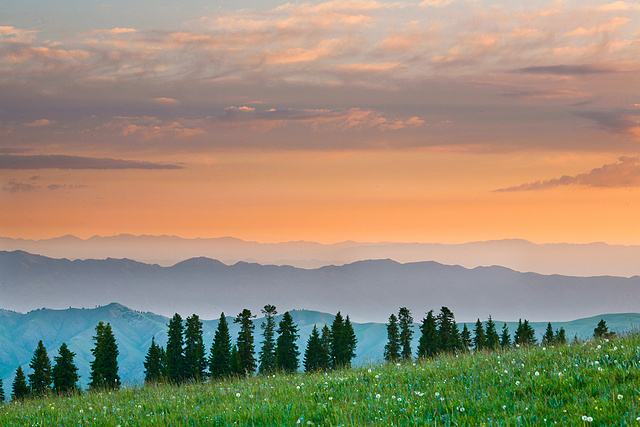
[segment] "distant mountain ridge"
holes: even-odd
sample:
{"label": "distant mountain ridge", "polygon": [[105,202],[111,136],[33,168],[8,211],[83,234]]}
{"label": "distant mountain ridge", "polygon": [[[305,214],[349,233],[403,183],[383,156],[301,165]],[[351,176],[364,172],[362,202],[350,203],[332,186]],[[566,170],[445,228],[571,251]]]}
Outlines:
{"label": "distant mountain ridge", "polygon": [[403,263],[429,260],[468,267],[499,265],[521,271],[529,271],[545,274],[559,274],[579,276],[610,275],[627,277],[640,274],[640,245],[611,245],[603,243],[572,244],[568,243],[550,243],[538,244],[520,239],[510,239],[450,244],[433,243],[369,242],[347,241],[331,244],[302,241],[271,243],[248,241],[232,237],[202,238],[186,238],[162,235],[158,236],[121,234],[113,236],[96,236],[84,239],[69,235],[44,240],[14,239],[0,236],[0,250],[12,251],[21,250],[52,257],[74,259],[120,257],[168,266],[187,259],[200,256],[217,259],[229,264],[241,261],[312,268],[330,265],[339,265],[361,260],[389,258]]}
{"label": "distant mountain ridge", "polygon": [[390,312],[404,305],[417,312],[446,305],[453,309],[460,320],[471,320],[491,314],[495,318],[527,317],[532,320],[564,320],[589,316],[604,312],[637,312],[640,307],[640,277],[625,278],[605,276],[587,278],[519,272],[503,267],[478,267],[471,269],[428,261],[402,264],[391,260],[367,260],[339,266],[328,266],[312,269],[241,262],[230,265],[203,257],[187,260],[169,267],[123,259],[87,260],[57,259],[17,251],[0,253],[0,301],[7,308],[25,311],[40,307],[65,308],[71,303],[76,306],[91,307],[117,301],[137,309],[168,315],[177,312],[185,314],[196,313],[236,312],[245,307],[257,309],[270,302],[286,310],[299,307],[325,312],[340,309],[359,321],[384,321]]}
{"label": "distant mountain ridge", "polygon": [[[55,356],[60,343],[66,342],[76,354],[82,383],[86,385],[95,325],[99,320],[111,323],[118,343],[120,352],[119,361],[121,377],[126,384],[140,384],[143,379],[143,359],[153,336],[164,346],[166,342],[166,326],[169,318],[152,313],[132,310],[120,304],[114,303],[90,309],[69,308],[64,310],[38,309],[25,314],[0,309],[0,378],[4,378],[5,392],[9,391],[13,373],[19,364],[26,368],[38,340],[42,338],[51,357]],[[581,338],[589,338],[598,320],[604,318],[612,330],[619,332],[635,329],[640,326],[640,313],[604,314],[589,318],[553,323],[554,328],[564,327],[570,340],[575,335]],[[382,323],[355,323],[354,328],[358,341],[355,363],[359,365],[381,361],[386,340],[386,326]],[[299,347],[303,350],[313,325],[331,324],[333,314],[307,310],[293,310],[292,316],[300,328]],[[205,320],[203,325],[205,346],[209,352],[218,320]],[[260,326],[262,317],[254,320],[256,327],[256,351],[260,348]],[[543,333],[546,323],[532,323],[539,340]],[[238,329],[229,316],[231,334],[235,341]],[[418,329],[416,324],[413,349],[417,349]],[[204,317],[215,317],[218,313],[199,313]],[[414,313],[417,322],[425,313]],[[512,334],[516,325],[510,321],[509,326]],[[503,322],[497,320],[497,324],[500,329]]]}

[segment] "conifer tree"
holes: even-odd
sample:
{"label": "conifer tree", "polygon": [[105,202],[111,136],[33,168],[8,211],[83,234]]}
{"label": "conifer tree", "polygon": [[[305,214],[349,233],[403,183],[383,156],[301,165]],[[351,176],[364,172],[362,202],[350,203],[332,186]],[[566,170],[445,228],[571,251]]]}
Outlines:
{"label": "conifer tree", "polygon": [[44,395],[51,390],[52,377],[51,374],[51,363],[44,345],[42,341],[40,340],[37,345],[36,350],[35,350],[29,366],[33,372],[28,376],[30,389],[32,394],[38,396]]}
{"label": "conifer tree", "polygon": [[345,362],[345,355],[344,324],[344,320],[340,312],[337,312],[331,327],[331,331],[330,335],[331,339],[330,344],[330,353],[331,367],[335,369],[338,368],[343,367]]}
{"label": "conifer tree", "polygon": [[168,338],[165,353],[165,378],[170,382],[176,384],[181,382],[185,377],[185,362],[184,351],[183,328],[183,324],[182,317],[176,312],[168,324],[168,330],[167,334]]}
{"label": "conifer tree", "polygon": [[235,343],[231,349],[230,358],[230,371],[231,375],[235,376],[246,375],[242,368],[241,363],[240,357],[237,345]]}
{"label": "conifer tree", "polygon": [[305,372],[313,372],[326,369],[327,361],[327,357],[320,335],[315,324],[308,340],[304,355],[303,364]]}
{"label": "conifer tree", "polygon": [[77,382],[79,381],[78,369],[74,362],[75,352],[70,351],[66,343],[62,343],[59,349],[58,354],[54,359],[54,365],[52,369],[53,385],[53,390],[59,394],[68,394],[78,390]]}
{"label": "conifer tree", "polygon": [[2,404],[5,400],[5,396],[3,382],[1,378],[0,381],[0,404]]}
{"label": "conifer tree", "polygon": [[562,326],[556,333],[554,339],[555,344],[560,345],[566,345],[567,343],[566,332],[565,330]]}
{"label": "conifer tree", "polygon": [[452,353],[462,348],[459,331],[455,322],[454,315],[448,307],[443,306],[440,313],[437,318],[438,330],[438,340],[441,350],[445,352]]}
{"label": "conifer tree", "polygon": [[495,322],[493,321],[491,316],[489,316],[487,322],[485,331],[486,335],[486,345],[488,349],[492,350],[496,350],[499,346],[500,342],[496,327]]}
{"label": "conifer tree", "polygon": [[419,340],[419,344],[417,352],[417,358],[426,358],[435,356],[439,351],[438,337],[436,319],[433,314],[433,310],[430,310],[425,318],[424,318],[420,327],[421,335]]}
{"label": "conifer tree", "polygon": [[468,328],[466,323],[465,323],[461,334],[462,348],[463,351],[468,352],[472,348],[473,344],[470,331]]}
{"label": "conifer tree", "polygon": [[554,343],[554,332],[551,323],[548,323],[544,334],[542,340],[542,344],[546,346],[553,345]]}
{"label": "conifer tree", "polygon": [[25,375],[21,367],[18,367],[16,371],[15,377],[12,386],[12,399],[17,401],[22,400],[30,396],[30,390],[27,384]]}
{"label": "conifer tree", "polygon": [[411,344],[413,336],[413,318],[410,311],[407,307],[400,307],[398,315],[398,321],[400,329],[401,358],[406,361],[412,359],[412,351]]}
{"label": "conifer tree", "polygon": [[253,334],[254,326],[252,319],[254,317],[249,309],[245,309],[235,318],[234,322],[240,324],[240,329],[237,340],[237,347],[239,362],[240,362],[239,367],[242,374],[246,375],[250,375],[254,373],[256,369],[256,362],[254,354],[254,338]]}
{"label": "conifer tree", "polygon": [[483,323],[478,319],[477,319],[474,330],[473,347],[475,351],[481,351],[487,348],[487,339],[484,328]]}
{"label": "conifer tree", "polygon": [[503,349],[509,348],[511,345],[511,340],[510,333],[508,327],[506,323],[503,323],[503,325],[500,338],[500,347]]}
{"label": "conifer tree", "polygon": [[388,362],[396,362],[400,357],[400,334],[398,326],[398,320],[395,314],[391,314],[387,326],[387,337],[388,339],[384,349],[384,360]]}
{"label": "conifer tree", "polygon": [[236,373],[232,370],[231,339],[226,319],[224,313],[222,313],[215,334],[211,349],[209,363],[210,374],[214,378],[224,378]]}
{"label": "conifer tree", "polygon": [[155,337],[152,337],[152,341],[144,360],[145,376],[145,383],[150,384],[161,382],[165,371],[164,364],[164,354],[163,350],[155,341]]}
{"label": "conifer tree", "polygon": [[120,386],[120,378],[118,374],[118,366],[117,359],[119,352],[115,338],[110,323],[99,322],[96,328],[96,335],[93,337],[94,341],[94,347],[91,351],[94,357],[90,364],[90,381],[89,385],[91,389],[118,389]]}
{"label": "conifer tree", "polygon": [[331,368],[331,341],[332,343],[331,335],[331,331],[326,324],[322,328],[320,340],[322,349],[321,357],[319,359],[319,368],[323,370],[327,370]]}
{"label": "conifer tree", "polygon": [[261,327],[263,331],[263,337],[262,344],[259,356],[259,373],[264,374],[269,374],[275,371],[276,367],[275,340],[275,315],[277,314],[276,307],[272,305],[265,305],[262,311],[265,317]]}
{"label": "conifer tree", "polygon": [[356,357],[357,339],[349,316],[347,315],[344,325],[344,335],[346,346],[346,353],[345,351],[346,360],[345,367],[351,367],[352,359]]}
{"label": "conifer tree", "polygon": [[525,319],[522,326],[523,328],[525,340],[525,345],[534,345],[538,342],[535,336],[535,331],[531,325],[530,325],[528,320]]}
{"label": "conifer tree", "polygon": [[609,338],[614,335],[616,334],[614,333],[609,331],[606,321],[603,319],[601,319],[594,330],[594,335],[593,333],[594,338]]}
{"label": "conifer tree", "polygon": [[197,315],[194,314],[186,319],[184,355],[184,375],[185,379],[198,382],[205,378],[206,366],[205,348],[203,338],[203,330],[202,323]]}
{"label": "conifer tree", "polygon": [[514,344],[517,345],[523,345],[525,342],[525,331],[523,330],[523,326],[522,319],[519,319],[517,328],[516,329],[514,336]]}
{"label": "conifer tree", "polygon": [[292,373],[298,370],[299,362],[298,358],[300,353],[297,345],[298,333],[298,328],[289,312],[287,310],[284,314],[278,326],[278,337],[276,343],[275,353],[276,359],[276,368],[284,372]]}

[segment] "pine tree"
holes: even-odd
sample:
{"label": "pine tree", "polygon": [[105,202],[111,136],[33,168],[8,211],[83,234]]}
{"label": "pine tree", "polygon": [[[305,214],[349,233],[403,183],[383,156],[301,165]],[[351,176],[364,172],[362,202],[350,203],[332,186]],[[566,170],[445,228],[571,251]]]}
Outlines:
{"label": "pine tree", "polygon": [[0,381],[0,404],[2,404],[5,400],[5,396],[3,382],[1,378]]}
{"label": "pine tree", "polygon": [[12,386],[12,399],[17,401],[18,400],[22,400],[29,397],[30,391],[29,387],[28,387],[24,373],[21,367],[18,367],[16,371],[15,377]]}
{"label": "pine tree", "polygon": [[475,323],[473,343],[473,347],[475,351],[481,351],[487,348],[487,339],[484,328],[483,323],[478,318],[476,323]]}
{"label": "pine tree", "polygon": [[467,352],[471,349],[473,344],[470,331],[468,328],[466,323],[465,322],[461,335],[462,347],[463,351]]}
{"label": "pine tree", "polygon": [[250,310],[245,309],[235,318],[234,322],[240,324],[240,329],[237,340],[237,348],[240,365],[239,367],[241,372],[245,375],[250,375],[254,373],[256,369],[256,362],[254,354],[254,338],[253,334],[254,326],[252,319],[253,316]]}
{"label": "pine tree", "polygon": [[510,333],[508,327],[506,323],[503,324],[501,335],[500,338],[500,346],[502,349],[506,349],[510,347],[511,346],[511,342]]}
{"label": "pine tree", "polygon": [[421,335],[419,340],[419,344],[417,352],[417,357],[420,358],[434,357],[439,351],[438,337],[436,319],[433,314],[433,310],[430,310],[425,318],[424,318],[420,327]]}
{"label": "pine tree", "polygon": [[275,315],[277,314],[276,307],[272,305],[265,305],[262,311],[265,317],[264,321],[261,325],[263,332],[263,339],[259,357],[259,373],[264,374],[269,374],[275,371],[276,367],[275,340]]}
{"label": "pine tree", "polygon": [[330,353],[331,367],[335,369],[344,366],[345,360],[344,324],[344,320],[340,312],[338,312],[335,317],[331,327],[331,331],[330,335],[331,339],[330,346]]}
{"label": "pine tree", "polygon": [[522,326],[523,328],[525,340],[525,345],[536,345],[537,341],[536,337],[535,336],[535,331],[531,325],[530,325],[528,320],[525,319]]}
{"label": "pine tree", "polygon": [[327,358],[320,335],[315,324],[308,340],[304,355],[303,364],[305,372],[313,372],[326,369],[326,360]]}
{"label": "pine tree", "polygon": [[241,363],[240,357],[237,345],[235,343],[231,349],[230,358],[230,371],[231,375],[235,376],[246,375],[242,368]]}
{"label": "pine tree", "polygon": [[179,383],[184,379],[185,375],[184,340],[183,342],[183,322],[181,316],[176,312],[168,324],[168,330],[167,334],[168,338],[165,353],[165,378],[170,382],[175,384]]}
{"label": "pine tree", "polygon": [[39,341],[35,350],[29,366],[33,372],[28,376],[30,389],[32,394],[40,396],[48,393],[51,389],[52,378],[51,373],[51,363],[44,345],[42,341]]}
{"label": "pine tree", "polygon": [[492,350],[496,350],[499,346],[499,342],[500,342],[496,327],[495,322],[493,321],[491,316],[489,316],[487,322],[485,331],[486,335],[486,345],[488,349]]}
{"label": "pine tree", "polygon": [[395,314],[391,314],[389,318],[389,322],[387,325],[387,335],[388,339],[384,349],[384,360],[388,362],[396,362],[400,357],[400,335],[398,325],[398,320]]}
{"label": "pine tree", "polygon": [[66,343],[62,343],[59,349],[58,354],[54,359],[55,363],[52,369],[53,383],[53,390],[59,394],[68,394],[77,391],[78,387],[77,383],[79,379],[78,369],[74,362],[75,352],[70,351]]}
{"label": "pine tree", "polygon": [[412,351],[411,344],[413,336],[413,318],[409,309],[405,307],[400,307],[398,315],[398,319],[400,331],[401,356],[403,360],[412,360]]}
{"label": "pine tree", "polygon": [[223,312],[220,317],[220,318],[211,349],[209,363],[210,368],[210,373],[213,378],[224,378],[236,373],[232,371],[231,339],[226,319]]}
{"label": "pine tree", "polygon": [[349,316],[347,315],[344,325],[344,336],[346,347],[346,353],[345,351],[346,361],[345,366],[350,368],[353,359],[356,355],[357,342],[357,338],[351,322]]}
{"label": "pine tree", "polygon": [[331,335],[331,331],[326,324],[322,328],[320,341],[321,343],[322,352],[319,359],[319,368],[322,370],[327,370],[331,368],[331,346],[332,340]]}
{"label": "pine tree", "polygon": [[93,338],[95,343],[94,347],[91,351],[94,357],[90,364],[90,381],[89,385],[91,389],[118,389],[120,386],[120,378],[118,374],[118,366],[117,359],[119,352],[115,338],[112,331],[111,325],[108,323],[99,322],[96,328],[96,334]]}
{"label": "pine tree", "polygon": [[594,330],[594,335],[593,333],[594,338],[609,338],[614,335],[616,334],[614,333],[609,331],[606,321],[603,319],[601,319]]}
{"label": "pine tree", "polygon": [[557,345],[566,345],[567,343],[566,332],[565,330],[562,326],[556,333],[554,339],[554,343]]}
{"label": "pine tree", "polygon": [[203,340],[203,330],[202,323],[197,315],[194,314],[186,319],[184,357],[184,377],[189,380],[198,382],[202,380],[205,376],[206,367],[205,348]]}
{"label": "pine tree", "polygon": [[285,312],[278,326],[278,335],[275,352],[277,369],[285,372],[292,373],[298,370],[299,363],[298,358],[300,353],[297,345],[298,333],[298,328],[289,312]]}
{"label": "pine tree", "polygon": [[553,345],[554,343],[554,332],[551,323],[548,323],[544,334],[542,340],[542,344],[546,346]]}
{"label": "pine tree", "polygon": [[165,371],[164,364],[164,354],[163,350],[155,341],[155,337],[152,337],[152,341],[144,361],[145,375],[145,383],[150,384],[161,382]]}
{"label": "pine tree", "polygon": [[459,331],[455,322],[454,315],[448,307],[443,306],[437,318],[438,332],[438,340],[441,351],[451,353],[462,349],[462,345]]}

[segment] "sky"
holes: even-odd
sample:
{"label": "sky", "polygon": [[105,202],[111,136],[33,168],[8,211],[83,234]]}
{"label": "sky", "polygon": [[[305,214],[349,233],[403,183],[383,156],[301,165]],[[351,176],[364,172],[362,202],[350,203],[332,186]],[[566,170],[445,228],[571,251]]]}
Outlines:
{"label": "sky", "polygon": [[263,241],[309,240],[331,242],[342,240],[452,242],[522,237],[537,242],[603,242],[640,245],[640,1],[550,1],[426,0],[404,1],[360,0],[295,1],[115,0],[0,0],[0,236],[42,238],[60,235],[169,234],[190,237],[232,236]]}

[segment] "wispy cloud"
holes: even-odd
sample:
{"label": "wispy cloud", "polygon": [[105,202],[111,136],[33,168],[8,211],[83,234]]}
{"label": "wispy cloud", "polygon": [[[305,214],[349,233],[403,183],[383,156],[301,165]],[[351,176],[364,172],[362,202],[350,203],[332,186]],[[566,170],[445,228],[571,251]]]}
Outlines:
{"label": "wispy cloud", "polygon": [[616,71],[608,67],[590,64],[578,64],[574,65],[560,64],[558,65],[532,66],[515,69],[514,72],[524,74],[547,74],[567,76],[575,76],[597,74],[602,74],[615,72]]}
{"label": "wispy cloud", "polygon": [[625,187],[635,187],[640,186],[640,157],[620,157],[616,163],[607,164],[587,172],[572,176],[567,175],[557,178],[532,182],[494,190],[497,192],[514,192],[543,190],[572,185],[606,188]]}
{"label": "wispy cloud", "polygon": [[172,164],[168,164],[129,160],[61,155],[3,155],[0,155],[0,169],[28,170],[33,169],[146,169],[150,170],[161,169],[181,169],[180,165]]}

